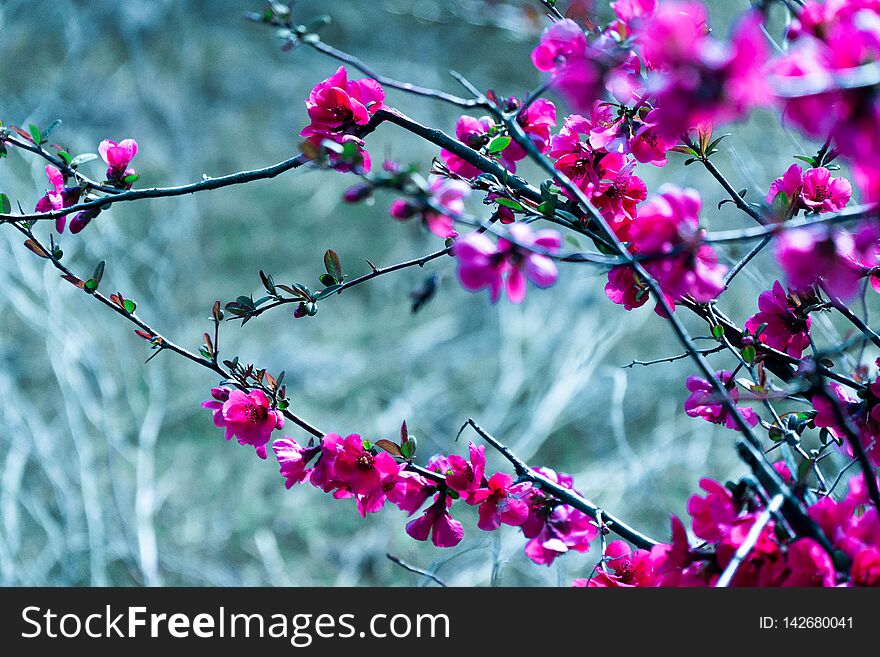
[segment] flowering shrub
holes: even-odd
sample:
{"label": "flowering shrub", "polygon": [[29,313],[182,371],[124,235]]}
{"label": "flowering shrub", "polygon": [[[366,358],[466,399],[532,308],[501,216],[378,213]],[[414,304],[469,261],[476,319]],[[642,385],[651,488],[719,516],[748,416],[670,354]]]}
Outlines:
{"label": "flowering shrub", "polygon": [[[880,285],[877,202],[880,195],[879,95],[880,6],[867,0],[779,3],[792,20],[775,49],[767,2],[742,14],[722,41],[702,3],[658,0],[612,1],[612,20],[575,21],[545,1],[549,23],[532,51],[536,90],[480,91],[460,75],[467,97],[389,79],[292,19],[289,9],[274,1],[251,19],[275,27],[287,50],[306,46],[342,62],[334,74],[315,85],[304,104],[308,119],[297,154],[277,165],[176,187],[133,189],[140,177],[130,165],[140,149],[134,139],[100,141],[97,152],[107,167],[101,183],[82,173],[91,155],[74,156],[48,141],[37,127],[0,126],[0,156],[12,149],[44,160],[50,185],[29,213],[15,211],[4,193],[0,221],[25,236],[25,247],[60,271],[64,279],[129,321],[152,350],[172,352],[211,371],[222,380],[205,403],[217,427],[265,460],[271,447],[287,489],[306,483],[368,517],[390,505],[407,515],[402,529],[414,539],[453,549],[474,523],[480,531],[521,531],[526,558],[547,566],[567,553],[596,550],[596,565],[575,586],[880,586],[880,392],[877,332],[869,326],[867,299]],[[464,456],[453,448],[424,459],[404,422],[398,439],[324,432],[295,413],[283,377],[235,357],[220,357],[219,328],[228,319],[247,321],[292,303],[291,321],[314,317],[322,303],[377,276],[454,257],[457,279],[467,292],[489,291],[489,302],[525,303],[529,281],[538,290],[566,281],[570,267],[594,267],[606,275],[607,313],[618,322],[651,299],[686,353],[657,361],[691,358],[694,374],[664,393],[679,396],[683,413],[735,431],[735,446],[748,471],[738,482],[700,481],[702,492],[687,500],[690,527],[673,515],[669,542],[654,540],[591,501],[568,475],[527,463],[472,418],[461,428],[475,434]],[[115,203],[219,189],[305,167],[335,171],[353,179],[344,199],[349,205],[374,200],[389,191],[388,214],[398,221],[416,219],[439,245],[429,254],[349,278],[333,249],[325,253],[318,291],[298,282],[283,285],[261,270],[262,298],[243,296],[211,308],[211,328],[195,353],[168,339],[138,316],[134,300],[100,293],[105,262],[83,278],[72,272],[55,240],[68,226],[75,235]],[[734,188],[712,158],[725,144],[717,129],[747,118],[757,109],[823,144],[774,180],[764,180],[758,203]],[[387,160],[375,168],[367,147],[372,133],[389,124],[431,142],[437,154],[430,168]],[[777,267],[754,300],[758,312],[737,322],[721,310],[725,291],[769,244]],[[386,88],[450,103],[463,113],[453,126],[427,127],[386,102]],[[676,184],[678,167],[699,164],[728,196],[716,209],[705,207],[699,192]],[[817,329],[831,318],[852,328],[845,339],[825,340]],[[414,312],[438,292],[430,285],[414,293]],[[684,313],[704,325],[707,335],[692,336],[682,319]],[[500,472],[489,466],[487,447],[508,464]],[[849,470],[848,493],[836,491]],[[648,189],[657,172],[668,182]],[[727,359],[723,367],[708,362],[714,354]],[[559,93],[559,105],[542,96]],[[713,344],[701,350],[697,336]]]}

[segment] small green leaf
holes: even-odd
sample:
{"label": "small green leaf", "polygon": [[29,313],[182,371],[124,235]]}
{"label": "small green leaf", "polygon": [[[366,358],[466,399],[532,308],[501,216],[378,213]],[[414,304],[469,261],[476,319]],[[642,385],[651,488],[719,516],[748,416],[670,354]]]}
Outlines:
{"label": "small green leaf", "polygon": [[135,302],[129,299],[123,299],[123,307],[127,313],[132,314],[135,312],[137,306]]}
{"label": "small green leaf", "polygon": [[66,151],[61,150],[58,154],[59,157],[65,165],[70,166],[72,159],[71,155]]}
{"label": "small green leaf", "polygon": [[498,205],[506,207],[511,209],[515,211],[522,211],[524,210],[523,206],[519,203],[513,200],[504,198],[498,198],[494,200]]}
{"label": "small green leaf", "polygon": [[98,285],[102,279],[104,273],[105,265],[105,261],[101,260],[98,264],[93,274],[92,280],[94,280],[97,288],[97,284]]}
{"label": "small green leaf", "polygon": [[3,193],[0,193],[0,211],[4,214],[10,214],[12,210],[11,202],[7,194]]}
{"label": "small green leaf", "polygon": [[30,124],[28,127],[29,133],[31,138],[35,144],[40,145],[43,140],[41,133],[37,126],[34,124]]}
{"label": "small green leaf", "polygon": [[742,349],[742,357],[744,361],[748,364],[753,363],[756,357],[756,350],[754,345],[748,345]]}
{"label": "small green leaf", "polygon": [[496,137],[490,141],[487,150],[489,154],[496,154],[500,153],[509,146],[512,141],[511,137],[502,135]]}
{"label": "small green leaf", "polygon": [[324,273],[320,275],[319,279],[322,285],[326,287],[332,286],[336,284],[336,279],[332,275]]}
{"label": "small green leaf", "polygon": [[371,441],[364,439],[362,442],[363,450],[367,451],[371,450],[373,448],[373,444]]}
{"label": "small green leaf", "polygon": [[83,283],[82,289],[88,293],[92,294],[97,291],[98,287],[98,282],[94,279],[89,279]]}
{"label": "small green leaf", "polygon": [[719,340],[724,337],[724,326],[720,324],[716,324],[718,325],[713,326],[711,330],[713,337]]}

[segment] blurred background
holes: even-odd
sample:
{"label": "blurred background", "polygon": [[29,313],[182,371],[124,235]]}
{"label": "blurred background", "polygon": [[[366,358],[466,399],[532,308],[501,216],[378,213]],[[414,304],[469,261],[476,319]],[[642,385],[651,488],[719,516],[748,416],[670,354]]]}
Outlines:
{"label": "blurred background", "polygon": [[[54,269],[22,247],[19,232],[0,229],[0,583],[6,585],[424,585],[427,581],[387,561],[388,551],[456,585],[564,585],[590,571],[598,552],[564,557],[546,568],[525,559],[521,534],[510,527],[488,534],[477,529],[474,510],[460,508],[466,539],[455,549],[439,550],[404,534],[405,516],[392,507],[363,521],[350,501],[335,501],[306,485],[286,491],[274,460],[260,461],[251,449],[226,441],[200,406],[218,380],[207,371],[167,353],[144,365],[151,352],[128,325],[60,279]],[[666,325],[647,306],[630,314],[605,299],[603,273],[578,265],[563,266],[559,284],[545,292],[531,289],[521,307],[464,292],[454,278],[453,261],[446,259],[375,280],[321,305],[317,317],[295,321],[286,306],[245,325],[223,324],[221,352],[286,375],[293,411],[325,430],[394,439],[404,418],[420,442],[420,454],[467,449],[453,438],[465,419],[472,416],[531,463],[571,473],[587,497],[658,538],[667,539],[669,513],[681,514],[700,477],[735,478],[744,472],[732,449],[733,433],[683,415],[688,361],[627,369],[627,363],[680,353]],[[74,153],[94,152],[102,138],[138,140],[139,187],[179,184],[281,161],[297,150],[308,91],[339,65],[308,50],[282,53],[270,30],[242,19],[244,11],[261,9],[260,0],[153,0],[149,2],[12,0],[0,2],[0,120],[17,125],[63,123],[51,137]],[[192,196],[115,205],[78,236],[62,235],[66,265],[85,276],[106,259],[102,289],[136,300],[139,314],[171,339],[195,351],[215,300],[260,293],[259,270],[316,287],[324,250],[334,248],[350,276],[368,272],[364,257],[381,266],[433,251],[438,241],[417,225],[394,222],[386,212],[392,196],[380,195],[374,205],[347,206],[339,198],[352,179],[336,173],[302,170],[270,180]],[[505,95],[522,95],[541,81],[528,56],[545,24],[537,1],[300,0],[293,11],[300,22],[328,12],[333,20],[321,35],[391,76],[457,92],[450,68]],[[725,142],[716,164],[754,199],[799,155],[816,149],[780,127],[774,116],[759,113]],[[667,169],[639,167],[651,190],[666,180],[698,188],[704,196],[704,223],[712,229],[746,226],[731,204],[715,209],[722,192],[704,171],[672,153]],[[0,164],[0,189],[29,210],[45,189],[44,162],[12,151]],[[428,169],[437,149],[389,125],[369,137],[374,162],[389,156]],[[755,310],[755,297],[777,274],[764,256],[736,281],[721,307],[740,323]],[[448,106],[390,91],[388,102],[421,122],[452,132],[457,113]],[[440,275],[438,296],[417,315],[410,312],[409,294],[432,272]],[[725,35],[731,18],[748,4],[711,2],[715,29]],[[83,170],[99,180],[104,169],[95,161]],[[696,336],[707,328],[684,316]],[[731,363],[714,355],[719,369]]]}

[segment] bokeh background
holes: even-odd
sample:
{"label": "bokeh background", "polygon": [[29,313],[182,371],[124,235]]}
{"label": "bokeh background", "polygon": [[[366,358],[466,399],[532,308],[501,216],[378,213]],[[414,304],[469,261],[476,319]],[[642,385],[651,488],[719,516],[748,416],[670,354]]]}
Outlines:
{"label": "bokeh background", "polygon": [[[476,528],[476,513],[461,507],[466,539],[455,549],[439,550],[406,537],[404,516],[393,507],[362,521],[350,501],[337,502],[306,485],[286,492],[274,461],[260,461],[250,449],[226,442],[200,405],[217,381],[208,371],[166,353],[144,365],[151,352],[127,324],[59,279],[56,271],[22,247],[20,233],[2,228],[0,245],[0,584],[17,585],[425,585],[427,581],[388,562],[388,551],[456,585],[563,585],[589,572],[597,553],[565,556],[548,569],[525,559],[521,534],[509,527],[488,535]],[[225,323],[220,337],[223,353],[286,374],[295,412],[328,431],[394,438],[403,418],[420,441],[421,455],[466,448],[453,438],[466,417],[473,417],[532,463],[570,472],[592,500],[660,538],[667,538],[669,512],[681,514],[700,477],[734,478],[743,472],[732,451],[733,433],[684,416],[685,377],[694,371],[687,361],[626,370],[628,362],[680,353],[665,324],[646,307],[630,314],[604,299],[604,274],[583,266],[563,266],[559,284],[543,293],[532,289],[521,307],[464,292],[455,280],[452,260],[380,278],[321,305],[317,317],[295,321],[286,306],[247,324]],[[0,3],[0,120],[20,125],[64,122],[51,137],[75,153],[94,152],[100,139],[137,139],[140,186],[178,184],[280,161],[295,153],[309,89],[339,65],[310,51],[281,52],[269,29],[242,20],[243,12],[260,8],[260,0],[155,0],[126,4],[113,0],[11,0]],[[115,205],[80,235],[61,239],[68,267],[87,275],[100,259],[108,262],[102,287],[138,301],[138,313],[177,343],[196,349],[214,300],[260,292],[258,270],[270,271],[279,282],[301,281],[316,287],[323,251],[335,248],[349,276],[368,271],[364,257],[381,266],[435,250],[438,241],[415,224],[399,224],[386,215],[391,196],[380,195],[373,205],[346,206],[339,198],[352,179],[331,172],[299,171],[272,180],[186,197]],[[399,79],[456,91],[450,68],[506,95],[521,95],[541,81],[528,56],[545,22],[534,1],[302,0],[294,5],[298,20],[331,14],[322,37]],[[715,160],[735,184],[757,199],[796,155],[816,149],[780,127],[773,115],[760,113],[736,128]],[[665,180],[696,187],[705,195],[704,224],[715,229],[747,225],[730,204],[716,210],[722,192],[704,172],[673,153],[666,169],[640,168],[652,190]],[[44,162],[12,151],[0,164],[0,189],[30,208],[45,189]],[[437,150],[390,125],[369,137],[374,161],[390,156],[428,169]],[[725,297],[723,309],[740,322],[754,311],[755,296],[775,277],[772,262],[762,256]],[[391,91],[388,101],[420,121],[452,132],[456,109]],[[440,275],[439,295],[417,315],[410,312],[409,293],[433,272]],[[748,3],[714,2],[711,15],[720,34]],[[97,161],[84,169],[98,179],[103,171]],[[697,336],[707,329],[685,317]]]}

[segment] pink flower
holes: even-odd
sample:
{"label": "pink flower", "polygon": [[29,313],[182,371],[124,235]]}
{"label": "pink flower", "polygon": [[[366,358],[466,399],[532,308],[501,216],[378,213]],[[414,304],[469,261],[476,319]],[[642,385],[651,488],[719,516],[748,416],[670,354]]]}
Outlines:
{"label": "pink flower", "polygon": [[364,142],[355,134],[360,127],[368,124],[372,115],[384,107],[384,90],[377,81],[367,78],[350,82],[345,66],[340,66],[336,73],[313,88],[306,102],[306,106],[311,122],[299,133],[315,146],[320,147],[324,141],[336,142],[342,150],[342,155],[330,151],[330,164],[339,171],[351,171],[357,169],[369,171],[371,164],[370,155],[364,150]]}
{"label": "pink flower", "polygon": [[373,448],[367,449],[365,442],[358,434],[348,435],[341,443],[334,442],[331,454],[333,461],[333,468],[337,485],[345,488],[356,495],[367,496],[382,492],[386,478],[395,478],[399,471],[399,467],[392,457],[384,452],[377,453]]}
{"label": "pink flower", "polygon": [[492,303],[498,302],[502,289],[506,289],[508,297],[512,303],[520,303],[525,298],[526,278],[540,288],[545,288],[554,284],[558,277],[557,267],[549,256],[534,250],[554,253],[561,248],[561,237],[558,232],[551,230],[541,230],[533,233],[526,224],[516,223],[509,226],[509,234],[513,241],[501,238],[495,246],[487,235],[480,233],[471,233],[455,243],[453,250],[458,262],[458,276],[464,288],[473,292],[489,287]]}
{"label": "pink flower", "polygon": [[738,516],[738,511],[730,493],[723,485],[711,479],[705,478],[699,481],[700,486],[707,494],[705,498],[695,495],[689,498],[687,505],[688,513],[693,517],[693,531],[698,538],[715,543],[719,542],[727,537],[736,523]]}
{"label": "pink flower", "polygon": [[633,552],[631,547],[625,541],[618,540],[608,543],[604,555],[604,562],[610,572],[599,567],[584,585],[588,587],[617,587],[621,588],[653,586],[656,578],[654,571],[657,560],[656,556],[651,551],[640,549]]}
{"label": "pink flower", "polygon": [[582,552],[588,551],[590,542],[598,535],[598,530],[594,521],[584,513],[567,505],[558,505],[549,509],[543,519],[543,525],[538,533],[527,544],[525,550],[526,555],[534,562],[540,565],[551,565],[555,559],[571,550]]}
{"label": "pink flower", "polygon": [[423,515],[409,522],[406,526],[406,533],[416,540],[427,541],[429,534],[434,545],[438,547],[454,547],[460,542],[463,536],[463,528],[461,523],[452,519],[447,509],[451,505],[451,501],[444,495],[438,495],[435,503],[430,506]]}
{"label": "pink flower", "polygon": [[779,281],[775,281],[772,289],[761,293],[758,300],[759,312],[746,321],[745,328],[754,336],[762,325],[766,325],[757,339],[773,348],[798,358],[809,345],[811,318],[801,312],[801,307],[786,292]]}
{"label": "pink flower", "polygon": [[700,197],[696,191],[667,185],[660,188],[660,193],[642,205],[630,228],[631,240],[634,252],[649,255],[671,254],[667,257],[657,258],[646,261],[644,267],[656,279],[670,303],[686,295],[690,295],[699,302],[707,302],[717,297],[725,287],[723,278],[728,268],[719,264],[715,251],[709,246],[701,243],[703,232],[699,226]]}
{"label": "pink flower", "polygon": [[[55,210],[60,210],[76,204],[80,198],[81,190],[79,186],[64,187],[64,177],[56,167],[49,165],[44,169],[52,188],[36,203],[35,212],[49,212]],[[66,215],[56,218],[55,222],[56,230],[59,234],[64,232],[67,220]]]}
{"label": "pink flower", "polygon": [[213,399],[201,405],[214,411],[213,419],[216,426],[225,428],[225,436],[227,440],[236,436],[240,445],[252,445],[260,458],[265,459],[267,455],[266,445],[269,441],[273,430],[282,428],[284,424],[284,416],[278,411],[273,409],[267,396],[260,390],[254,390],[248,393],[238,390],[230,390],[223,388],[216,388],[211,390]]}
{"label": "pink flower", "polygon": [[[126,139],[118,143],[105,138],[99,145],[98,150],[99,154],[108,167],[106,174],[108,180],[116,182],[123,182],[126,177],[136,175],[134,170],[128,166],[138,151],[138,146],[136,141],[132,139]],[[125,183],[128,187],[132,183]]]}
{"label": "pink flower", "polygon": [[860,290],[859,282],[868,269],[858,263],[855,245],[852,235],[842,229],[830,230],[824,226],[810,226],[805,228],[784,231],[777,238],[775,249],[775,257],[780,266],[786,274],[789,286],[797,291],[807,290],[811,285],[820,284],[829,295],[840,298],[845,301],[853,298]]}
{"label": "pink flower", "polygon": [[[693,376],[687,378],[686,388],[692,393],[685,402],[685,411],[689,417],[700,417],[712,423],[724,425],[731,429],[738,430],[739,426],[734,417],[722,403],[719,395],[712,384],[708,381],[699,377]],[[729,395],[734,402],[738,401],[739,393],[733,381],[733,374],[729,371],[723,370],[716,373],[717,377],[727,389]],[[759,422],[759,416],[750,408],[737,407],[747,425],[754,426]]]}
{"label": "pink flower", "polygon": [[285,436],[273,443],[272,447],[280,466],[280,472],[286,479],[285,485],[289,490],[294,484],[303,482],[310,476],[312,469],[308,467],[309,462],[321,452],[321,446],[316,446],[305,448],[300,445],[292,438]]}
{"label": "pink flower", "polygon": [[[880,466],[880,378],[869,385],[864,395],[857,398],[836,382],[831,382],[828,386],[830,392],[836,399],[841,411],[850,421],[859,432],[862,445],[868,457],[875,465]],[[814,422],[817,427],[829,429],[834,436],[841,440],[846,453],[852,458],[853,451],[846,431],[839,420],[832,402],[823,395],[816,395],[810,398],[817,413]]]}
{"label": "pink flower", "polygon": [[566,19],[557,22],[545,29],[539,44],[533,51],[531,56],[533,64],[538,70],[548,72],[557,72],[565,66],[567,62],[579,60],[586,55],[587,47],[587,41],[584,31],[572,20]]}
{"label": "pink flower", "polygon": [[446,485],[450,488],[465,495],[478,489],[483,485],[486,460],[485,455],[485,445],[476,446],[471,440],[469,444],[470,461],[458,455],[453,454],[446,457],[445,464]]}
{"label": "pink flower", "polygon": [[623,306],[627,310],[632,310],[645,304],[649,297],[648,288],[638,277],[631,266],[622,265],[611,268],[608,275],[608,281],[604,289],[607,297],[613,302]]}
{"label": "pink flower", "polygon": [[852,195],[852,185],[843,177],[832,178],[830,172],[826,167],[810,168],[804,173],[799,165],[793,164],[782,177],[775,180],[771,186],[766,199],[767,203],[773,203],[779,193],[785,193],[788,200],[788,207],[798,208],[803,207],[818,213],[843,210]]}
{"label": "pink flower", "polygon": [[803,203],[812,210],[819,213],[837,211],[842,210],[850,200],[852,193],[852,186],[845,178],[839,177],[835,178],[831,176],[830,172],[826,167],[810,168],[804,173],[802,196]]}
{"label": "pink flower", "polygon": [[[546,153],[549,149],[551,137],[551,129],[555,126],[557,121],[555,105],[551,101],[539,98],[533,101],[517,117],[517,121],[527,135],[541,153]],[[502,161],[507,164],[509,169],[512,164],[525,158],[527,152],[517,143],[513,140],[502,152]],[[519,101],[511,99],[512,110],[519,105]]]}
{"label": "pink flower", "polygon": [[836,583],[836,576],[834,566],[830,556],[817,542],[810,538],[801,538],[796,540],[789,546],[786,561],[789,572],[782,585],[789,587],[833,587]]}
{"label": "pink flower", "polygon": [[355,125],[367,125],[371,115],[384,107],[384,91],[379,83],[374,80],[367,78],[355,81],[349,81],[347,71],[343,65],[332,76],[316,85],[312,90],[306,102],[306,107],[312,123],[301,131],[301,136],[309,136],[314,133],[327,130],[333,132],[343,132]]}
{"label": "pink flower", "polygon": [[[488,132],[493,124],[490,118],[486,117],[479,119],[463,114],[456,123],[456,136],[459,141],[474,150],[478,151],[489,142]],[[454,153],[445,149],[441,149],[441,157],[451,172],[465,178],[473,178],[481,174],[481,170],[466,161]]]}
{"label": "pink flower", "polygon": [[868,547],[857,554],[852,565],[850,577],[852,585],[864,587],[876,587],[880,586],[880,548],[876,547]]}
{"label": "pink flower", "polygon": [[489,478],[486,488],[481,488],[471,492],[466,503],[473,505],[479,504],[479,518],[478,527],[485,531],[492,531],[498,529],[502,523],[513,526],[522,525],[529,516],[529,508],[527,503],[518,498],[531,487],[529,483],[514,484],[512,476],[502,473],[495,473]]}
{"label": "pink flower", "polygon": [[457,236],[454,226],[454,219],[465,212],[464,200],[471,192],[470,186],[463,181],[451,179],[440,176],[433,176],[430,181],[428,193],[434,205],[439,206],[443,211],[436,210],[426,203],[420,206],[404,199],[396,199],[389,208],[389,213],[393,218],[403,221],[410,219],[417,214],[421,214],[422,220],[431,232],[439,237],[448,238]]}
{"label": "pink flower", "polygon": [[759,12],[751,12],[735,26],[729,47],[709,37],[706,24],[707,18],[703,5],[691,2],[666,2],[659,5],[656,12],[639,26],[636,36],[644,60],[651,73],[648,87],[655,99],[657,125],[666,138],[674,139],[702,122],[721,123],[741,118],[753,107],[767,103],[769,92],[764,67],[769,55],[766,40],[760,29],[762,20]]}

